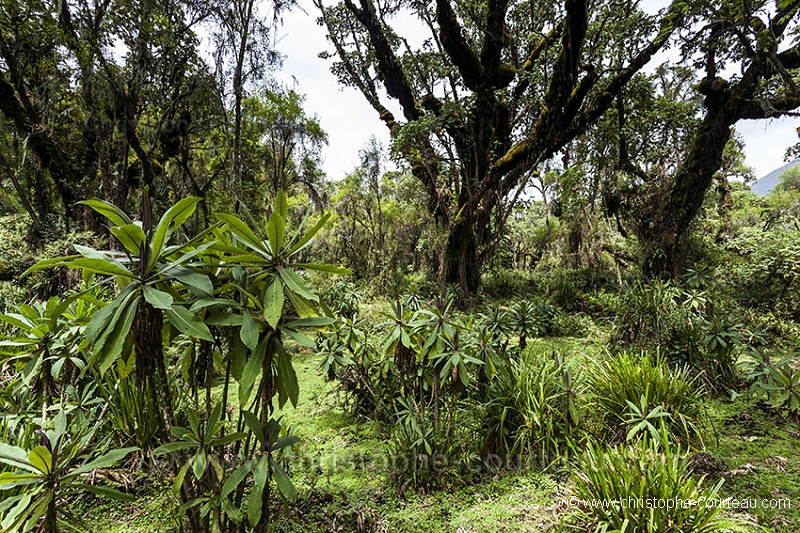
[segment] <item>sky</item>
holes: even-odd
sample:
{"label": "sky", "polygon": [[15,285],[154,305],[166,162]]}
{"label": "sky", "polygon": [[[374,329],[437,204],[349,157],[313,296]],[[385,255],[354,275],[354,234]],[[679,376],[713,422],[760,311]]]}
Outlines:
{"label": "sky", "polygon": [[[325,159],[323,167],[329,179],[339,180],[359,165],[359,153],[373,135],[386,146],[389,142],[389,132],[361,94],[354,88],[340,86],[336,78],[330,71],[331,61],[318,58],[319,52],[332,49],[326,41],[324,28],[316,24],[317,12],[311,2],[301,0],[301,6],[305,6],[306,12],[296,9],[284,15],[283,24],[279,31],[278,49],[285,55],[283,67],[276,75],[285,85],[292,86],[306,97],[306,109],[309,114],[316,115],[329,137],[329,144],[323,154]],[[786,149],[800,141],[796,130],[800,125],[800,117],[792,117],[776,120],[740,121],[736,127],[745,140],[746,163],[754,169],[756,177],[762,177],[783,164]],[[384,98],[383,103],[400,117],[399,109],[390,99]]]}

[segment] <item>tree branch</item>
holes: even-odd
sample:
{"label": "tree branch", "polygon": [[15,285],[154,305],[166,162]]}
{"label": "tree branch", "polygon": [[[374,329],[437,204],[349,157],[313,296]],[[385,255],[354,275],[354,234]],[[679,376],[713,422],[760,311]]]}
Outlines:
{"label": "tree branch", "polygon": [[372,0],[360,0],[361,8],[356,7],[351,0],[345,0],[345,6],[359,20],[366,30],[376,54],[378,61],[378,72],[383,82],[388,94],[400,102],[405,118],[410,121],[418,119],[422,114],[416,103],[410,84],[390,45],[377,16]]}
{"label": "tree branch", "polygon": [[459,23],[450,5],[449,0],[436,0],[436,14],[440,29],[440,37],[442,45],[450,58],[458,69],[462,77],[465,86],[472,91],[477,91],[484,75],[483,68],[477,54],[467,42],[463,35],[463,29]]}

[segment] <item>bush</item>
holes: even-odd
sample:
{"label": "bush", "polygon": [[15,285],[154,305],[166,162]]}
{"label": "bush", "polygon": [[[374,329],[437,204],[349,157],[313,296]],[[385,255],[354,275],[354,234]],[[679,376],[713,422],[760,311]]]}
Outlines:
{"label": "bush", "polygon": [[594,323],[589,315],[581,313],[571,313],[558,316],[556,329],[559,336],[566,337],[583,337],[590,333],[594,328]]}
{"label": "bush", "polygon": [[779,227],[769,231],[753,230],[745,232],[730,241],[726,246],[730,256],[729,266],[723,273],[728,279],[731,295],[745,306],[756,308],[764,312],[771,312],[782,317],[790,317],[795,320],[800,319],[800,315],[796,302],[800,294],[800,232],[794,231]]}
{"label": "bush", "polygon": [[667,438],[661,445],[649,440],[641,440],[631,446],[603,449],[601,445],[589,443],[586,451],[580,458],[576,467],[574,494],[579,500],[578,510],[567,519],[576,523],[580,531],[637,532],[655,532],[708,533],[725,530],[734,524],[732,520],[720,516],[720,507],[700,504],[717,498],[722,481],[707,489],[703,484],[704,478],[695,479],[690,472],[688,460],[679,449],[672,450]]}
{"label": "bush", "polygon": [[700,396],[696,388],[696,377],[691,377],[688,366],[671,370],[658,353],[654,358],[644,354],[626,352],[595,365],[588,373],[588,383],[591,402],[602,433],[611,444],[625,441],[631,429],[642,422],[648,422],[658,430],[662,424],[667,431],[680,439],[689,441],[697,437],[696,424],[701,415]]}
{"label": "bush", "polygon": [[486,453],[503,454],[512,457],[521,455],[532,456],[540,466],[545,467],[562,457],[582,438],[578,400],[582,384],[572,361],[563,362],[557,354],[553,352],[553,359],[528,362],[523,359],[509,362],[501,369],[489,385],[487,401],[484,405],[486,419],[484,427],[488,427],[485,449]]}
{"label": "bush", "polygon": [[697,277],[690,271],[686,287],[673,282],[657,280],[649,284],[639,282],[626,285],[617,310],[617,316],[611,338],[611,344],[625,348],[637,348],[645,350],[661,349],[672,362],[691,366],[702,374],[706,383],[716,390],[734,387],[737,383],[736,362],[742,346],[741,330],[742,324],[732,322],[722,304],[705,291],[696,286]]}
{"label": "bush", "polygon": [[768,352],[764,353],[753,349],[742,363],[747,378],[751,384],[751,391],[755,397],[768,402],[772,408],[778,411],[786,411],[796,419],[800,419],[800,373],[797,369],[796,359],[792,356],[786,357],[777,361],[772,361]]}
{"label": "bush", "polygon": [[536,288],[531,274],[527,271],[498,268],[485,273],[482,278],[481,287],[481,292],[484,297],[493,298],[509,298],[525,296],[531,294]]}

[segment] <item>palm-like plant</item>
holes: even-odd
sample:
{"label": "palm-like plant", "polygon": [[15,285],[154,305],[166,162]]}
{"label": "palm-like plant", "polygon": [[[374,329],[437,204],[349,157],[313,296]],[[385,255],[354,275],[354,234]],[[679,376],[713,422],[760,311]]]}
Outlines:
{"label": "palm-like plant", "polygon": [[[215,296],[223,299],[217,312],[219,322],[239,327],[236,342],[245,348],[231,351],[233,377],[239,381],[240,405],[248,406],[255,384],[260,384],[253,406],[260,405],[260,411],[251,427],[269,428],[278,423],[272,416],[276,397],[280,407],[289,401],[296,406],[299,388],[290,353],[284,348],[284,339],[289,338],[304,346],[315,348],[314,341],[300,331],[305,328],[317,328],[332,324],[335,320],[323,315],[319,297],[300,273],[304,270],[343,274],[350,273],[346,269],[330,265],[301,262],[300,257],[318,231],[327,223],[331,215],[323,215],[318,222],[307,231],[303,231],[303,224],[292,234],[287,233],[288,205],[285,195],[280,191],[276,197],[275,207],[266,224],[266,238],[261,238],[250,225],[234,215],[217,214],[222,226],[214,230],[217,239],[212,251],[219,256],[220,266],[231,273]],[[258,441],[259,450],[269,468],[249,470],[260,487],[261,509],[269,509],[270,497],[269,478],[276,477],[281,497],[292,499],[297,495],[288,479],[271,458],[276,446],[277,431],[266,431]],[[265,531],[269,515],[255,512],[247,513],[256,532]],[[241,498],[243,492],[237,491],[237,497]],[[249,502],[248,507],[257,505]]]}
{"label": "palm-like plant", "polygon": [[62,524],[74,530],[85,531],[85,525],[59,502],[63,498],[83,492],[89,492],[98,496],[124,501],[133,501],[134,497],[106,486],[85,483],[85,477],[95,469],[111,467],[138,448],[114,449],[92,460],[85,459],[90,442],[98,428],[97,424],[91,425],[86,421],[76,423],[70,428],[63,408],[55,418],[53,429],[41,433],[41,444],[28,451],[16,446],[0,443],[0,463],[15,470],[0,474],[0,491],[7,493],[0,506],[1,527],[3,531],[25,532],[35,530],[45,533],[57,533]]}
{"label": "palm-like plant", "polygon": [[107,218],[112,225],[111,232],[123,247],[121,251],[101,251],[75,244],[77,255],[40,261],[26,272],[61,265],[84,271],[85,276],[101,276],[95,286],[114,284],[115,294],[111,302],[93,315],[85,330],[90,349],[89,364],[103,373],[120,359],[126,360],[133,354],[137,376],[141,382],[152,377],[155,381],[153,402],[164,414],[162,434],[173,424],[172,404],[163,351],[162,330],[165,315],[171,327],[191,337],[213,342],[210,330],[186,307],[195,296],[210,296],[213,291],[212,281],[203,271],[192,264],[192,259],[212,245],[203,234],[180,244],[169,245],[176,233],[195,211],[200,198],[192,197],[181,200],[165,212],[154,226],[151,221],[149,197],[146,190],[143,201],[143,221],[135,221],[116,206],[101,200],[90,200],[82,202]]}
{"label": "palm-like plant", "polygon": [[[70,383],[76,371],[84,368],[85,362],[80,353],[79,346],[81,342],[80,335],[89,304],[68,299],[63,301],[56,296],[45,302],[35,302],[30,305],[24,304],[19,307],[19,312],[0,315],[0,321],[14,327],[13,333],[0,340],[0,356],[5,362],[14,364],[20,372],[22,386],[36,388],[46,398],[45,402],[51,404],[57,392],[57,382]],[[59,379],[65,371],[71,375],[66,379]]]}

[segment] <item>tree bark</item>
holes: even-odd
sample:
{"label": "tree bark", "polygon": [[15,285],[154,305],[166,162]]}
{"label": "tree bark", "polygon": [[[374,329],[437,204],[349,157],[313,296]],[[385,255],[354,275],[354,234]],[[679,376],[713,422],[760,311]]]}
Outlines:
{"label": "tree bark", "polygon": [[[410,63],[399,59],[390,41],[381,5],[371,0],[344,0],[344,6],[353,19],[342,25],[342,12],[324,6],[320,0],[314,2],[321,11],[340,62],[340,78],[360,90],[394,137],[403,139],[399,150],[410,166],[412,174],[426,187],[429,211],[447,235],[439,263],[442,284],[457,283],[466,299],[479,288],[481,264],[491,257],[495,241],[492,231],[493,208],[510,197],[530,169],[545,161],[587,129],[612,104],[616,94],[665,44],[679,23],[679,10],[668,11],[659,29],[626,64],[600,72],[591,63],[586,44],[590,14],[587,0],[563,0],[564,18],[538,43],[527,43],[531,50],[525,60],[505,65],[511,47],[518,46],[509,24],[510,1],[488,0],[485,21],[478,22],[479,27],[465,27],[451,0],[437,0],[427,11],[419,13],[432,31],[432,42],[452,73],[437,95],[421,91],[437,90],[425,81],[413,78],[416,71],[407,67]],[[411,134],[405,134],[404,128],[382,104],[374,80],[378,79],[390,97],[398,101],[407,123],[418,123]],[[367,48],[375,61],[358,59]],[[531,83],[536,74],[543,74],[543,82]],[[458,96],[461,91],[472,94],[468,99]],[[555,54],[545,53],[555,47]]]}

